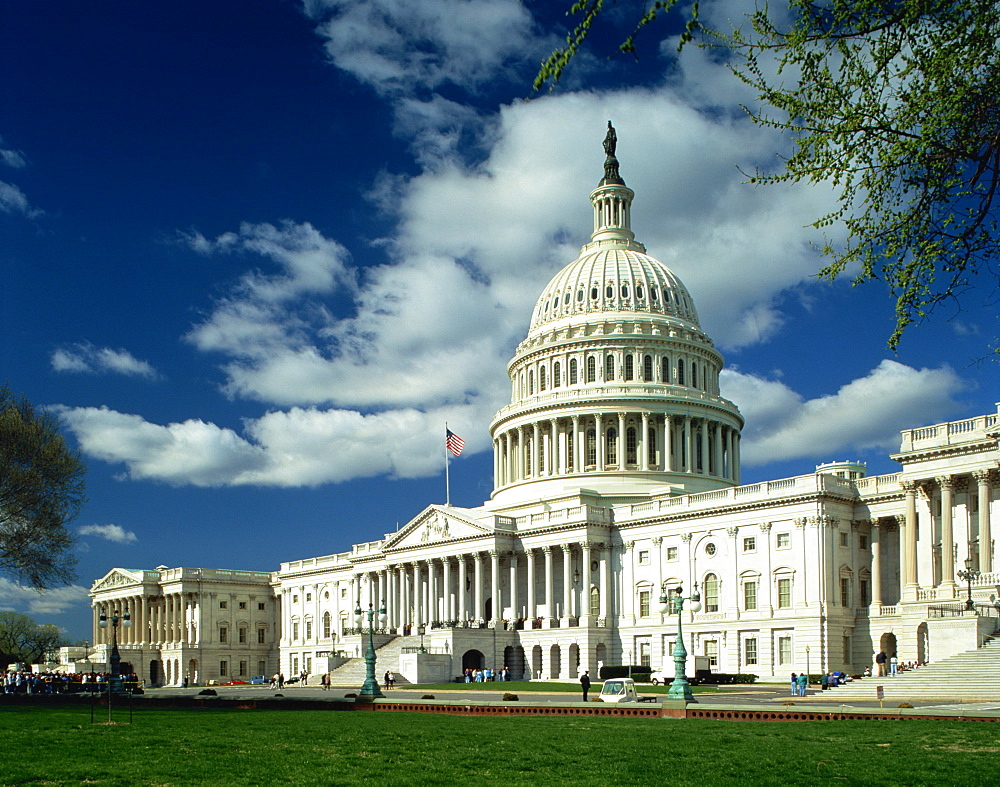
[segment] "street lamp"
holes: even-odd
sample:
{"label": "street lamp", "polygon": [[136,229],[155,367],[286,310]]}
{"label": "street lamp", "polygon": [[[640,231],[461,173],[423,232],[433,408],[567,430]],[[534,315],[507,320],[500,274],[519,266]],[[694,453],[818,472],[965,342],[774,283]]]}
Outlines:
{"label": "street lamp", "polygon": [[99,628],[107,628],[110,622],[112,630],[112,649],[110,659],[110,668],[109,691],[120,693],[124,690],[120,672],[120,656],[117,639],[117,629],[120,622],[126,628],[131,627],[131,616],[127,611],[120,615],[116,610],[109,621],[107,614],[102,612],[99,617]]}
{"label": "street lamp", "polygon": [[422,623],[418,625],[418,633],[420,637],[420,647],[417,653],[424,654],[427,652],[424,646],[424,637],[426,630],[426,625]]}
{"label": "street lamp", "polygon": [[807,686],[811,681],[810,658],[810,646],[806,645],[805,649],[807,664]]}
{"label": "street lamp", "polygon": [[685,601],[691,601],[687,608],[695,613],[701,610],[700,595],[697,589],[697,583],[694,584],[692,596],[684,598],[682,587],[677,587],[671,596],[665,581],[661,587],[660,604],[660,611],[664,614],[677,614],[678,618],[677,638],[673,651],[673,656],[675,667],[675,675],[667,694],[669,698],[682,699],[688,702],[695,702],[690,685],[686,678],[686,666],[687,652],[683,641],[682,624],[682,613]]}
{"label": "street lamp", "polygon": [[957,572],[959,578],[967,582],[968,590],[968,595],[966,603],[966,609],[970,611],[975,611],[975,604],[972,597],[971,585],[973,580],[977,580],[981,575],[981,570],[972,568],[972,557],[967,557],[964,562],[965,566],[965,570],[960,570]]}
{"label": "street lamp", "polygon": [[[377,698],[383,698],[384,694],[380,690],[375,675],[376,656],[373,642],[375,611],[370,603],[367,612],[367,618],[369,626],[368,644],[365,655],[366,676],[357,698],[363,701],[372,701]],[[358,628],[361,629],[363,624],[363,616],[360,601],[355,611],[355,618]],[[378,614],[380,626],[384,626],[386,619],[385,601],[383,598]]]}

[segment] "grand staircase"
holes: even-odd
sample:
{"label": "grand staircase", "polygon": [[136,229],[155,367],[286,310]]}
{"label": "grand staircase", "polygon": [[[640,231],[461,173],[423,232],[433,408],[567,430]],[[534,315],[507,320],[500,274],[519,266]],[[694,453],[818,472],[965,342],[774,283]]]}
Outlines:
{"label": "grand staircase", "polygon": [[[404,645],[412,645],[412,641],[404,637],[396,637],[376,650],[376,678],[381,688],[386,670],[392,670],[394,674],[396,687],[411,685],[399,672],[399,658]],[[365,658],[351,658],[345,663],[330,673],[331,686],[352,686],[359,689],[365,680],[366,667]]]}
{"label": "grand staircase", "polygon": [[849,704],[854,700],[877,700],[877,686],[883,686],[885,703],[896,703],[915,700],[932,700],[957,702],[1000,702],[1000,639],[990,636],[984,646],[892,677],[867,677],[827,691],[810,691],[809,699]]}

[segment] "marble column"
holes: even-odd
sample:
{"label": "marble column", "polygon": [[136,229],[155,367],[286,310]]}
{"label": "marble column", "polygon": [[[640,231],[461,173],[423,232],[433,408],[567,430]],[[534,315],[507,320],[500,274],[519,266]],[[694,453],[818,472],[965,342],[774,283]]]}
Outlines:
{"label": "marble column", "polygon": [[545,585],[546,615],[543,621],[543,628],[551,628],[552,621],[555,615],[553,572],[553,546],[544,546],[543,550],[545,565]]}
{"label": "marble column", "polygon": [[456,618],[452,592],[451,567],[451,559],[446,556],[443,560],[443,588],[444,610],[444,618],[446,622],[454,621]]}
{"label": "marble column", "polygon": [[882,603],[881,559],[882,555],[880,521],[874,517],[871,521],[871,533],[870,544],[872,560],[871,571],[871,607],[877,612]]}
{"label": "marble column", "polygon": [[917,574],[917,524],[916,501],[916,483],[912,481],[900,481],[905,497],[905,532],[902,537],[906,540],[903,557],[904,583],[907,599],[915,601],[918,587]]}
{"label": "marble column", "polygon": [[618,412],[618,437],[617,441],[618,447],[618,469],[622,472],[626,471],[627,448],[626,431],[626,412]]}
{"label": "marble column", "polygon": [[500,553],[498,549],[493,549],[489,552],[491,559],[491,618],[494,622],[502,619],[503,615],[502,601],[500,597]]}
{"label": "marble column", "polygon": [[462,622],[468,621],[467,586],[467,564],[464,555],[460,555],[458,559],[458,607],[456,619]]}
{"label": "marble column", "polygon": [[581,570],[579,610],[581,626],[589,625],[591,621],[590,598],[591,572],[591,552],[592,546],[591,542],[585,540],[581,542]]}
{"label": "marble column", "polygon": [[567,620],[573,616],[572,593],[572,550],[570,545],[565,544],[562,546],[563,558],[563,580],[562,617]]}
{"label": "marble column", "polygon": [[509,570],[509,597],[511,613],[511,618],[514,622],[521,617],[518,607],[517,580],[517,567],[518,561],[516,552],[512,551],[509,554],[510,563]]}
{"label": "marble column", "polygon": [[477,552],[474,555],[474,582],[475,604],[475,620],[480,624],[485,622],[484,598],[482,557],[481,553]]}
{"label": "marble column", "polygon": [[991,471],[978,471],[973,473],[977,486],[977,495],[979,527],[978,537],[979,547],[979,556],[978,569],[984,573],[989,573],[993,572],[991,520],[990,512],[991,496]]}
{"label": "marble column", "polygon": [[936,479],[939,485],[941,498],[941,587],[953,597],[957,589],[954,554],[953,513],[953,496],[955,488],[955,478],[948,476],[943,476]]}
{"label": "marble column", "polygon": [[536,590],[535,555],[534,549],[526,548],[527,568],[527,575],[526,580],[527,588],[527,611],[526,616],[529,622],[528,629],[532,627],[534,621],[537,617]]}

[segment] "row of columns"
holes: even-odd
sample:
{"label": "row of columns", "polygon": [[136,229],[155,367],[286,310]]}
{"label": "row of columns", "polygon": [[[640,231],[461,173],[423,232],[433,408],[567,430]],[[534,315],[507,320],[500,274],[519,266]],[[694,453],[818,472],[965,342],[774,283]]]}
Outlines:
{"label": "row of columns", "polygon": [[[740,484],[740,436],[738,430],[726,424],[701,417],[619,412],[615,414],[602,413],[555,417],[530,424],[511,427],[494,435],[494,474],[498,488],[522,481],[581,472],[648,470],[710,475]],[[635,429],[635,457],[629,457],[628,428]],[[613,462],[609,452],[608,429],[615,429]],[[593,429],[593,457],[589,443]]]}
{"label": "row of columns", "polygon": [[[607,618],[611,580],[611,560],[607,549],[600,543],[584,542],[580,544],[552,545],[518,551],[494,550],[473,553],[468,557],[443,557],[389,566],[378,571],[354,575],[354,596],[364,608],[370,603],[377,607],[382,598],[386,601],[388,627],[395,629],[451,621],[472,621],[478,623],[504,618],[507,609],[511,619],[542,620],[543,628],[557,617],[561,618],[590,617],[590,589],[597,588],[599,596],[599,616]],[[556,586],[556,560],[561,560],[561,589]],[[599,568],[596,577],[592,576],[591,563],[599,555]],[[501,585],[505,569],[508,573],[506,588]],[[580,580],[578,590],[573,577],[578,571]],[[545,616],[537,614],[542,603],[545,607]],[[487,597],[492,605],[488,616],[486,608]],[[574,560],[579,558],[579,566],[574,570]]]}
{"label": "row of columns", "polygon": [[[173,593],[154,597],[130,596],[107,601],[98,602],[93,605],[93,627],[96,644],[110,644],[112,639],[111,619],[117,614],[122,620],[127,612],[132,625],[126,627],[119,622],[117,640],[120,645],[137,645],[141,644],[158,645],[170,644],[181,645],[194,645],[198,642],[197,621],[198,600],[191,593]],[[106,614],[109,624],[107,628],[101,628],[98,624],[101,613]]]}

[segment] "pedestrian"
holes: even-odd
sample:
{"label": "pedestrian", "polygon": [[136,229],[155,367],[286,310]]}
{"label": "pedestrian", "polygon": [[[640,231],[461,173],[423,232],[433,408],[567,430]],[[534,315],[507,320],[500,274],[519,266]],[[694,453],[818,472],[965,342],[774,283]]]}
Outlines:
{"label": "pedestrian", "polygon": [[895,653],[889,658],[890,670],[890,676],[896,676],[898,671],[898,660]]}
{"label": "pedestrian", "polygon": [[797,693],[797,674],[793,672],[791,675],[790,684],[790,692],[791,696],[795,696]]}
{"label": "pedestrian", "polygon": [[809,680],[809,676],[805,673],[799,674],[797,679],[798,687],[798,696],[805,698]]}
{"label": "pedestrian", "polygon": [[827,673],[823,673],[821,676],[821,690],[824,691],[828,690],[828,685],[829,681]]}
{"label": "pedestrian", "polygon": [[588,702],[588,693],[591,685],[591,681],[589,677],[589,671],[585,670],[581,676],[580,681],[582,689],[582,696],[583,702]]}
{"label": "pedestrian", "polygon": [[875,660],[877,667],[879,677],[884,677],[886,674],[886,665],[887,657],[884,650],[877,653]]}
{"label": "pedestrian", "polygon": [[389,688],[394,690],[395,678],[394,672],[390,670],[388,673],[389,683]]}
{"label": "pedestrian", "polygon": [[387,670],[384,674],[384,689],[389,691],[390,687],[390,674]]}

